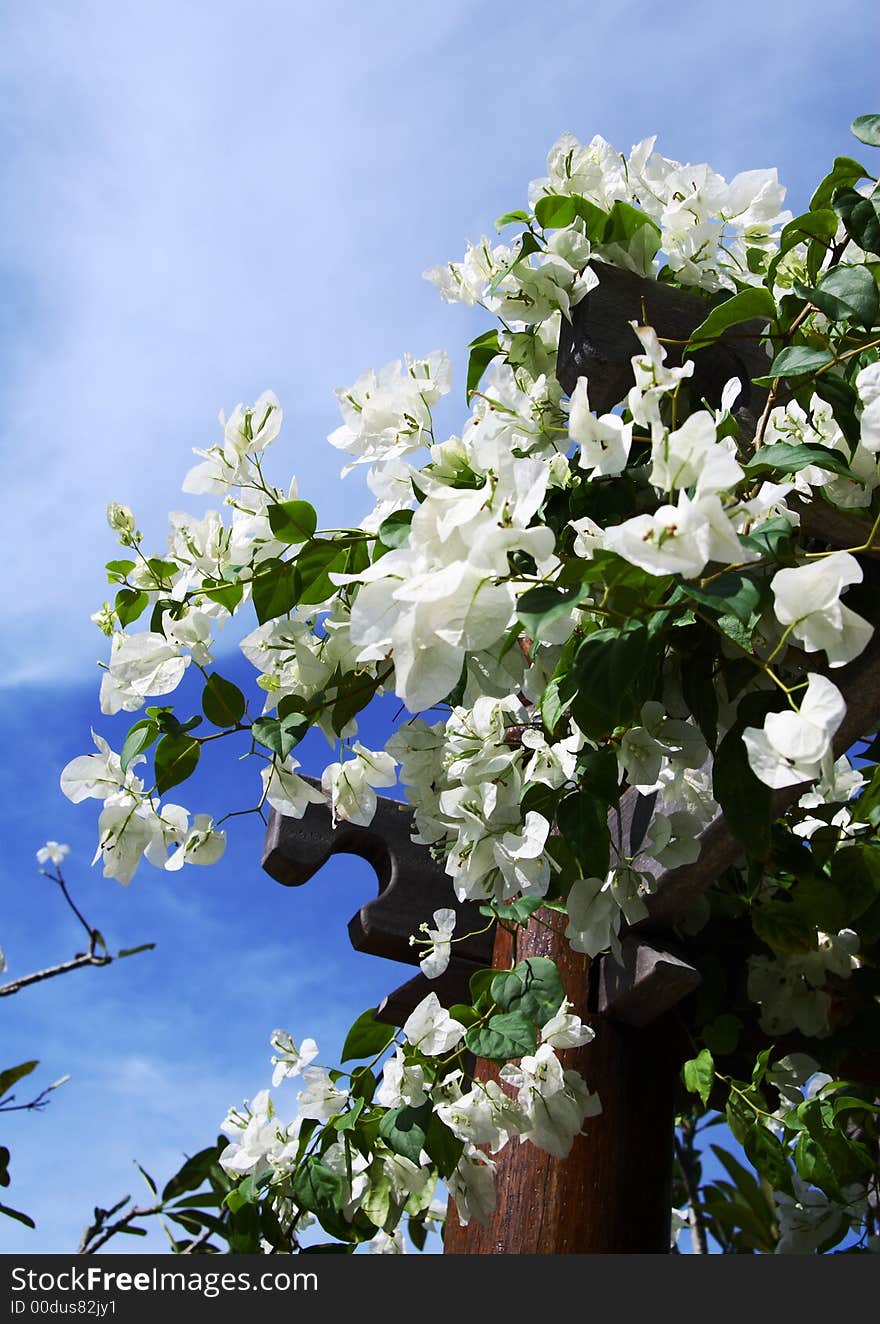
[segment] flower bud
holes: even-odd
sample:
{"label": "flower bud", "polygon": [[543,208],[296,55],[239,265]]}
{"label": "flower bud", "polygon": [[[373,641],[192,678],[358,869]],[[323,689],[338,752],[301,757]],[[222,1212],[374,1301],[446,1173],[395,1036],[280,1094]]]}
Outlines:
{"label": "flower bud", "polygon": [[135,518],[130,508],[122,504],[111,502],[107,508],[107,519],[110,527],[119,537],[123,544],[131,542],[136,534]]}

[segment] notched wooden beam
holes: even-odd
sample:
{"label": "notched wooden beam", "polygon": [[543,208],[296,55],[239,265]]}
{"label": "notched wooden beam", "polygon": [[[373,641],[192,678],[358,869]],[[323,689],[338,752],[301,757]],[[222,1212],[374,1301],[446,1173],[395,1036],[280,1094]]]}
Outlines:
{"label": "notched wooden beam", "polygon": [[301,820],[271,812],[265,840],[262,868],[284,886],[299,886],[310,880],[333,855],[348,854],[359,856],[372,864],[379,884],[379,896],[365,904],[349,922],[349,933],[354,949],[417,966],[421,953],[408,941],[424,921],[430,924],[435,909],[452,908],[457,914],[456,933],[464,938],[455,948],[458,955],[482,965],[491,963],[492,931],[475,933],[486,929],[487,921],[474,902],[457,902],[450,878],[423,845],[412,842],[413,812],[409,805],[380,796],[373,822],[366,828],[342,822],[334,828],[329,804],[310,804]]}
{"label": "notched wooden beam", "polygon": [[[694,329],[706,318],[710,306],[707,298],[595,261],[589,263],[600,281],[572,310],[572,322],[562,321],[557,359],[557,376],[564,390],[571,395],[580,376],[588,378],[590,406],[601,414],[622,401],[634,381],[630,359],[642,350],[630,322],[651,325],[664,342],[669,366],[681,366],[683,349]],[[732,328],[716,342],[690,355],[695,364],[691,390],[714,406],[720,404],[722,389],[731,378],[738,377],[743,387],[732,411],[740,426],[751,435],[764,404],[765,392],[752,384],[751,378],[765,374],[770,360],[759,341],[766,322],[755,319]]]}
{"label": "notched wooden beam", "polygon": [[662,947],[628,934],[622,941],[620,963],[611,954],[600,958],[597,983],[597,1010],[620,1022],[641,1028],[656,1020],[694,990],[702,980],[699,971],[685,959]]}

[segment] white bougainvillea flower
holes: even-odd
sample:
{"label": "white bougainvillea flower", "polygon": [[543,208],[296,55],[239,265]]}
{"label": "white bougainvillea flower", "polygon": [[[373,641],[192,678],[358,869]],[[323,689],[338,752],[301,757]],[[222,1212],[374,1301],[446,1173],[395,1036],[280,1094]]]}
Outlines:
{"label": "white bougainvillea flower", "polygon": [[861,368],[855,379],[855,386],[862,404],[860,445],[867,451],[873,454],[880,452],[880,360]]}
{"label": "white bougainvillea flower", "polygon": [[540,1032],[541,1041],[559,1050],[581,1046],[592,1041],[595,1037],[595,1031],[589,1026],[584,1024],[579,1017],[571,1011],[571,1003],[565,998],[558,1011],[542,1028]]}
{"label": "white bougainvillea flower", "polygon": [[550,822],[536,811],[528,811],[522,826],[517,830],[506,833],[493,843],[494,860],[505,881],[501,899],[506,900],[518,894],[540,896],[546,893],[550,878],[550,860],[544,849],[550,829]]}
{"label": "white bougainvillea flower", "polygon": [[493,1080],[476,1083],[470,1091],[447,1103],[442,1103],[434,1107],[437,1114],[458,1138],[477,1145],[487,1144],[493,1153],[502,1148],[512,1135],[519,1135],[529,1129],[529,1120],[519,1105]]}
{"label": "white bougainvillea flower", "polygon": [[157,838],[163,842],[162,827],[153,811],[147,806],[138,806],[126,798],[126,803],[113,802],[106,804],[100,815],[98,824],[99,842],[92,864],[103,859],[103,876],[113,878],[125,885],[130,883],[144,853]]}
{"label": "white bougainvillea flower", "polygon": [[472,1144],[467,1144],[455,1169],[448,1179],[448,1189],[455,1203],[460,1226],[467,1226],[471,1218],[485,1226],[496,1207],[495,1176],[495,1162]]}
{"label": "white bougainvillea flower", "polygon": [[427,1101],[425,1072],[422,1066],[416,1063],[407,1064],[402,1049],[398,1047],[394,1057],[386,1061],[383,1070],[383,1078],[375,1094],[375,1102],[383,1107],[392,1108],[403,1106],[419,1107]]}
{"label": "white bougainvillea flower", "polygon": [[37,850],[36,855],[37,861],[42,864],[48,862],[59,867],[63,860],[70,850],[69,845],[56,842],[57,841],[48,841],[45,845]]}
{"label": "white bougainvillea flower", "polygon": [[431,993],[421,1001],[408,1018],[403,1027],[403,1032],[408,1042],[427,1056],[437,1056],[447,1052],[459,1042],[465,1033],[465,1027],[451,1017],[448,1011],[442,1007],[436,993]]}
{"label": "white bougainvillea flower", "polygon": [[750,766],[757,777],[769,787],[778,788],[814,780],[821,774],[823,761],[831,748],[831,742],[845,715],[846,705],[840,692],[826,677],[810,673],[807,687],[799,711],[772,712],[766,716],[763,728],[746,727],[743,734]]}
{"label": "white bougainvillea flower", "polygon": [[163,633],[144,632],[135,635],[115,634],[112,641],[109,668],[102,678],[100,694],[101,712],[111,715],[121,710],[135,711],[142,707],[146,698],[166,694],[177,688],[192,658],[183,654],[179,645],[168,640]]}
{"label": "white bougainvillea flower", "polygon": [[814,560],[800,567],[782,569],[774,575],[771,585],[774,597],[774,613],[781,624],[792,627],[792,632],[807,651],[825,650],[831,668],[843,666],[861,653],[873,635],[873,626],[839,601],[846,586],[863,581],[863,571],[855,557],[842,551]]}
{"label": "white bougainvillea flower", "polygon": [[663,505],[653,514],[638,515],[605,531],[604,546],[653,575],[679,573],[688,578],[699,576],[710,561],[729,564],[757,559],[759,553],[741,544],[718,496],[711,494],[692,499],[682,490],[677,506]]}
{"label": "white bougainvillea flower", "polygon": [[271,1087],[276,1088],[286,1079],[294,1078],[302,1073],[304,1069],[310,1065],[318,1055],[318,1046],[314,1038],[305,1038],[298,1049],[290,1034],[285,1030],[275,1029],[270,1038],[270,1046],[277,1051],[270,1059],[274,1067]]}
{"label": "white bougainvillea flower", "polygon": [[451,957],[451,941],[456,923],[456,911],[444,908],[433,912],[434,929],[430,928],[426,922],[421,925],[420,930],[425,936],[414,935],[410,936],[410,945],[423,945],[426,939],[430,949],[419,961],[420,968],[427,978],[432,979],[439,977],[447,968]]}
{"label": "white bougainvillea flower", "polygon": [[599,418],[590,411],[587,377],[580,377],[571,398],[569,420],[570,437],[580,445],[579,465],[593,477],[609,476],[621,473],[626,467],[632,442],[632,423],[625,423],[619,415],[606,414]]}
{"label": "white bougainvillea flower", "polygon": [[184,864],[207,865],[215,863],[225,852],[227,841],[226,832],[214,830],[212,817],[206,814],[197,814],[184,839],[163,865],[167,871],[176,871],[182,868]]}
{"label": "white bougainvillea flower", "polygon": [[298,1119],[310,1119],[325,1121],[341,1111],[349,1095],[347,1090],[338,1088],[331,1079],[329,1071],[319,1067],[308,1066],[301,1072],[305,1087],[297,1097]]}
{"label": "white bougainvillea flower", "polygon": [[369,826],[376,811],[377,797],[374,788],[394,785],[397,781],[395,760],[385,751],[370,751],[356,741],[352,747],[353,759],[332,763],[325,768],[322,778],[322,788],[331,800],[333,824],[342,819],[362,826]]}
{"label": "white bougainvillea flower", "polygon": [[131,769],[138,764],[147,761],[142,754],[133,759],[126,774],[122,772],[120,756],[113,751],[107,741],[92,730],[91,734],[98,753],[79,756],[70,761],[63,769],[60,778],[60,788],[67,798],[74,803],[79,803],[87,798],[107,799],[127,787],[142,789],[141,783],[132,775]]}
{"label": "white bougainvillea flower", "polygon": [[276,762],[263,768],[261,774],[266,801],[281,815],[298,819],[303,817],[309,804],[326,804],[326,797],[322,792],[296,773],[299,763],[291,755],[282,763]]}
{"label": "white bougainvillea flower", "polygon": [[567,902],[568,920],[565,935],[574,950],[593,956],[610,947],[619,930],[621,917],[620,910],[607,883],[597,878],[577,879],[570,890]]}

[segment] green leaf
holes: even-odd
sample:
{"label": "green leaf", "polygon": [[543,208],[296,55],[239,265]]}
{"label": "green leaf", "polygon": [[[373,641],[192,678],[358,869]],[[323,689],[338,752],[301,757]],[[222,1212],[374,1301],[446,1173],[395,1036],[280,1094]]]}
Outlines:
{"label": "green leaf", "polygon": [[792,377],[814,372],[832,362],[834,356],[830,351],[801,345],[786,347],[776,356],[767,373],[767,378]]}
{"label": "green leaf", "polygon": [[403,1155],[418,1165],[420,1153],[425,1145],[427,1128],[432,1114],[432,1103],[428,1101],[417,1108],[407,1106],[390,1110],[382,1119],[379,1128],[379,1133],[393,1151]]}
{"label": "green leaf", "polygon": [[542,640],[542,631],[559,619],[567,615],[588,590],[586,585],[577,585],[570,588],[558,588],[553,585],[540,585],[525,592],[519,599],[517,605],[517,614],[524,628],[533,639]]}
{"label": "green leaf", "polygon": [[870,253],[880,255],[880,198],[875,194],[869,197],[864,197],[853,188],[842,188],[835,193],[833,200],[834,209],[842,220],[849,235],[859,247]]}
{"label": "green leaf", "polygon": [[770,1184],[774,1189],[792,1193],[792,1169],[787,1150],[771,1131],[759,1124],[753,1127],[745,1139],[743,1147],[747,1156],[756,1169]]}
{"label": "green leaf", "polygon": [[310,723],[308,716],[294,710],[283,718],[262,717],[252,722],[251,735],[259,743],[270,749],[284,761],[295,746],[301,741],[308,731]]}
{"label": "green leaf", "polygon": [[616,200],[610,210],[601,239],[602,245],[617,244],[627,246],[646,226],[652,234],[653,254],[660,248],[661,232],[656,222],[643,211],[622,200]]}
{"label": "green leaf", "polygon": [[230,583],[213,587],[207,587],[203,586],[201,591],[204,596],[224,607],[231,614],[243,599],[244,587],[241,582],[230,582]]}
{"label": "green leaf", "polygon": [[466,1043],[469,1050],[479,1057],[495,1061],[506,1061],[536,1052],[537,1036],[535,1026],[520,1010],[491,1017],[487,1025],[479,1027],[471,1027],[466,1034]]}
{"label": "green leaf", "polygon": [[731,571],[713,580],[702,589],[694,583],[685,580],[681,586],[686,596],[709,607],[720,615],[731,614],[744,624],[749,626],[755,613],[759,611],[762,597],[762,586],[747,574],[740,571]]}
{"label": "green leaf", "polygon": [[599,800],[586,789],[571,792],[562,800],[557,809],[556,820],[561,834],[567,844],[574,852],[583,869],[585,877],[604,878],[608,871],[610,855],[610,837],[607,821],[608,803]]}
{"label": "green leaf", "polygon": [[124,628],[137,619],[148,605],[148,595],[144,592],[134,589],[123,588],[116,594],[114,608],[121,625]]}
{"label": "green leaf", "polygon": [[832,321],[857,321],[867,328],[872,327],[877,317],[878,305],[878,287],[870,269],[863,265],[842,265],[833,268],[822,278],[815,290],[810,290],[800,286],[796,287],[797,294],[811,302]]}
{"label": "green leaf", "polygon": [[354,1128],[365,1106],[365,1099],[357,1098],[350,1109],[334,1117],[330,1125],[338,1133],[343,1133]]}
{"label": "green leaf", "polygon": [[496,231],[499,232],[509,224],[520,223],[528,225],[531,218],[528,212],[521,210],[514,210],[503,214],[496,219],[495,224]]}
{"label": "green leaf", "polygon": [[706,1045],[715,1056],[724,1056],[734,1051],[737,1045],[743,1024],[739,1017],[731,1013],[722,1013],[711,1022],[703,1026],[701,1032]]}
{"label": "green leaf", "polygon": [[791,522],[784,517],[777,517],[764,523],[750,535],[740,535],[740,540],[743,545],[756,551],[763,557],[769,557],[779,560],[784,558],[787,544],[791,543],[793,532]]}
{"label": "green leaf", "polygon": [[158,724],[155,720],[148,718],[136,722],[129,730],[124,740],[120,756],[121,770],[126,772],[135,758],[149,748],[158,737],[160,729]]}
{"label": "green leaf", "polygon": [[214,725],[221,728],[234,727],[244,715],[246,706],[245,697],[237,686],[217,673],[212,673],[205,684],[202,696],[202,708],[205,715]]}
{"label": "green leaf", "polygon": [[[342,1222],[340,1210],[344,1196],[343,1178],[323,1163],[317,1155],[308,1155],[298,1166],[293,1178],[293,1198],[300,1208],[312,1212],[331,1235],[337,1235],[334,1227],[328,1227],[327,1223]],[[348,1238],[344,1229],[343,1236]]]}
{"label": "green leaf", "polygon": [[282,561],[277,558],[269,558],[259,563],[252,582],[253,602],[258,621],[261,625],[285,615],[297,605],[300,579],[294,561]]}
{"label": "green leaf", "polygon": [[164,795],[168,790],[186,780],[196,768],[200,755],[200,744],[197,740],[184,734],[163,736],[156,749],[155,760],[156,789],[159,795]]}
{"label": "green leaf", "polygon": [[511,259],[493,278],[488,287],[489,293],[494,293],[508,275],[512,273],[519,263],[532,254],[541,250],[541,245],[535,236],[529,231],[527,231],[520,236],[518,246]]}
{"label": "green leaf", "polygon": [[[480,906],[480,913],[487,916],[501,919],[506,922],[524,926],[533,914],[544,905],[544,897],[519,897],[509,902],[501,902],[494,899],[484,905]],[[453,1009],[450,1014],[458,1021],[462,1018]]]}
{"label": "green leaf", "polygon": [[757,318],[768,321],[776,315],[776,304],[768,289],[760,286],[744,289],[713,309],[706,318],[692,333],[685,349],[685,353],[710,343],[731,326]]}
{"label": "green leaf", "polygon": [[695,1058],[687,1060],[683,1065],[682,1072],[685,1087],[689,1092],[698,1094],[705,1106],[708,1102],[714,1081],[714,1062],[712,1054],[708,1048],[703,1048]]}
{"label": "green leaf", "polygon": [[131,948],[127,948],[119,949],[116,955],[116,959],[124,959],[137,954],[150,950],[154,950],[156,946],[156,942],[147,942]]}
{"label": "green leaf", "polygon": [[653,676],[648,664],[650,637],[644,623],[630,619],[619,629],[606,628],[596,631],[583,640],[578,650],[573,668],[577,692],[571,705],[575,720],[584,734],[593,739],[603,738],[638,711],[643,691],[652,684]]}
{"label": "green leaf", "polygon": [[466,385],[466,401],[470,401],[471,394],[476,391],[486,369],[494,358],[502,352],[497,330],[493,329],[477,337],[469,344],[470,354],[468,362]]}
{"label": "green leaf", "polygon": [[196,1189],[206,1180],[211,1169],[217,1162],[228,1141],[220,1145],[210,1146],[189,1157],[174,1176],[168,1182],[163,1189],[162,1198],[163,1203]]}
{"label": "green leaf", "polygon": [[407,543],[414,511],[402,510],[393,513],[384,520],[379,527],[378,532],[379,541],[389,548],[399,548]]}
{"label": "green leaf", "polygon": [[375,1019],[377,1008],[373,1007],[363,1012],[352,1025],[347,1034],[340,1059],[341,1064],[353,1059],[372,1058],[388,1045],[394,1037],[393,1028]]}
{"label": "green leaf", "polygon": [[293,500],[281,503],[268,505],[266,512],[272,532],[277,539],[292,544],[301,544],[313,536],[317,527],[317,513],[310,503],[300,500]]}
{"label": "green leaf", "polygon": [[[832,858],[830,886],[843,901],[849,921],[854,921],[866,912],[880,894],[880,850],[874,846],[856,843],[836,852]],[[858,799],[853,804],[858,805]]]}
{"label": "green leaf", "polygon": [[817,946],[816,928],[792,901],[770,900],[752,909],[751,917],[754,933],[775,951],[790,953],[802,953],[815,950]]}
{"label": "green leaf", "polygon": [[811,198],[810,210],[815,211],[827,208],[831,204],[836,191],[852,185],[868,175],[863,166],[852,158],[843,156],[835,158],[831,172],[822,180]]}
{"label": "green leaf", "polygon": [[609,225],[609,213],[583,197],[578,195],[550,195],[540,198],[535,205],[535,218],[542,229],[551,229],[564,228],[570,225],[579,217],[585,220],[588,237],[598,243]]}
{"label": "green leaf", "polygon": [[442,1179],[447,1179],[453,1172],[460,1158],[464,1148],[464,1142],[460,1139],[444,1124],[436,1113],[432,1112],[428,1124],[425,1137],[424,1148],[435,1165]]}
{"label": "green leaf", "polygon": [[867,145],[880,146],[880,114],[864,114],[855,118],[850,127],[851,131],[856,138]]}
{"label": "green leaf", "polygon": [[771,790],[755,776],[749,764],[746,748],[742,740],[741,727],[738,723],[728,733],[720,743],[716,752],[713,768],[713,794],[723,811],[732,834],[750,857],[765,858],[770,845]]}
{"label": "green leaf", "polygon": [[19,1080],[31,1074],[39,1064],[39,1060],[32,1060],[4,1070],[0,1074],[0,1098],[4,1097]]}
{"label": "green leaf", "polygon": [[783,256],[798,244],[818,241],[822,249],[833,240],[838,226],[838,216],[829,206],[821,209],[808,212],[794,218],[785,225],[780,235],[779,255]]}
{"label": "green leaf", "polygon": [[512,970],[496,974],[491,983],[491,995],[496,1004],[506,1011],[522,1013],[533,1026],[542,1027],[556,1014],[562,1004],[565,994],[558,968],[552,960],[542,957],[531,957],[517,964]]}
{"label": "green leaf", "polygon": [[821,445],[782,442],[762,447],[753,459],[744,466],[745,472],[751,476],[773,471],[786,474],[795,473],[811,465],[845,476],[854,477],[853,473],[842,453]]}
{"label": "green leaf", "polygon": [[578,756],[577,770],[583,789],[609,806],[617,805],[620,797],[620,773],[617,758],[612,747],[594,750],[587,747]]}

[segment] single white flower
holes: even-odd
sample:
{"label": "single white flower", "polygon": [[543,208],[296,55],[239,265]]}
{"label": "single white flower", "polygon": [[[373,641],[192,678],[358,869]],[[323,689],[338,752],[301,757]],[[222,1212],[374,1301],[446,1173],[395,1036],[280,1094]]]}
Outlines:
{"label": "single white flower", "polygon": [[822,675],[811,674],[799,711],[772,712],[766,716],[763,728],[746,727],[743,734],[750,766],[756,777],[770,787],[778,788],[813,780],[821,774],[823,762],[831,747],[831,742],[845,715],[846,707],[843,697],[834,685]]}
{"label": "single white flower", "polygon": [[50,861],[54,866],[60,866],[63,860],[70,850],[70,848],[67,844],[63,844],[53,841],[48,841],[44,846],[37,850],[36,855],[37,861],[42,864]]}
{"label": "single white flower", "polygon": [[774,597],[774,613],[782,625],[791,627],[791,631],[807,651],[825,650],[831,668],[843,666],[861,653],[873,635],[873,626],[839,601],[840,595],[846,586],[863,581],[863,571],[855,557],[846,552],[836,552],[828,556],[818,558],[803,566],[783,569],[774,575],[771,585]]}
{"label": "single white flower", "polygon": [[283,1081],[300,1075],[314,1060],[318,1053],[318,1045],[312,1037],[304,1039],[299,1050],[288,1032],[276,1028],[270,1038],[270,1046],[275,1049],[277,1055],[273,1055],[270,1060],[274,1066],[272,1081],[272,1087],[277,1088]]}
{"label": "single white flower", "polygon": [[[424,933],[430,948],[421,958],[419,964],[422,971],[428,979],[438,978],[447,969],[451,956],[451,941],[456,923],[456,911],[445,908],[434,912],[433,919],[435,927],[431,928],[424,922],[420,927],[420,931]],[[424,945],[425,940],[413,934],[410,938],[410,945]]]}
{"label": "single white flower", "polygon": [[442,1007],[436,993],[431,993],[421,1001],[404,1023],[403,1032],[408,1042],[428,1056],[436,1056],[446,1053],[458,1043],[464,1035],[465,1027],[451,1017],[448,1011]]}

